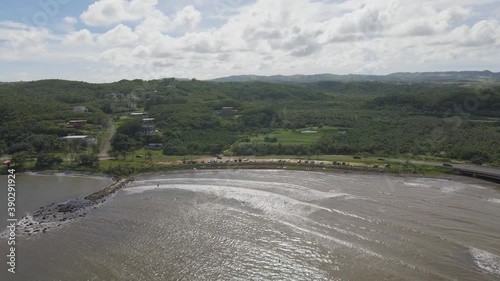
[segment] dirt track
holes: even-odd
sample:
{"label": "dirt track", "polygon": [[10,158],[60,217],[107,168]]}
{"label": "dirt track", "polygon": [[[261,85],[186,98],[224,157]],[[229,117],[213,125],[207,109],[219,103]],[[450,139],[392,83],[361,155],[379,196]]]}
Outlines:
{"label": "dirt track", "polygon": [[104,144],[99,154],[99,156],[100,158],[107,157],[107,154],[111,146],[111,141],[114,136],[116,132],[116,127],[110,118],[109,123],[110,129],[108,135],[105,140],[104,143]]}

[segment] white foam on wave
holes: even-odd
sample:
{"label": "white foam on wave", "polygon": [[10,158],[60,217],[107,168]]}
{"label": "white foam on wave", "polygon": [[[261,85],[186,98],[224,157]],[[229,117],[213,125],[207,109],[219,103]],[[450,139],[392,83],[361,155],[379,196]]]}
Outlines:
{"label": "white foam on wave", "polygon": [[[18,231],[19,227],[20,224],[24,224],[27,225],[30,223],[32,223],[34,225],[36,225],[40,223],[34,219],[31,214],[27,213],[26,216],[21,219],[17,222],[16,223],[16,231]],[[7,239],[10,233],[9,229],[6,226],[5,230],[0,233],[0,239]]]}
{"label": "white foam on wave", "polygon": [[[180,189],[211,194],[224,198],[236,200],[249,203],[253,208],[261,210],[272,215],[286,216],[293,215],[302,216],[310,214],[315,211],[322,210],[332,213],[336,213],[347,217],[359,219],[364,221],[373,222],[372,220],[361,216],[336,209],[327,208],[313,203],[311,201],[341,197],[349,199],[349,194],[334,192],[333,191],[323,192],[291,184],[234,180],[220,180],[208,181],[203,178],[203,184],[184,184],[178,182],[193,182],[193,179],[172,179],[172,183],[167,184],[145,185],[125,188],[124,192],[131,194],[137,194],[152,190],[163,189]],[[274,188],[265,188],[269,186]],[[147,182],[151,184],[151,180]]]}
{"label": "white foam on wave", "polygon": [[488,201],[496,204],[500,204],[500,199],[494,198],[489,198]]}
{"label": "white foam on wave", "polygon": [[[23,218],[19,219],[16,223],[16,232],[19,236],[23,234],[21,232],[25,230],[32,231],[38,226],[40,225],[40,222],[34,218],[31,214],[27,213]],[[7,239],[9,236],[10,232],[8,228],[4,228],[6,229],[4,231],[0,233],[0,239]],[[52,227],[58,223],[44,223],[45,228],[46,227]]]}
{"label": "white foam on wave", "polygon": [[445,193],[451,193],[463,190],[465,189],[465,185],[461,184],[457,184],[453,185],[446,185],[441,188],[441,191]]}
{"label": "white foam on wave", "polygon": [[474,261],[478,267],[485,271],[486,271],[493,274],[500,275],[500,257],[486,251],[471,247],[469,250],[474,259]]}
{"label": "white foam on wave", "polygon": [[431,186],[427,184],[420,183],[408,182],[404,182],[404,185],[412,187],[416,187],[431,188]]}
{"label": "white foam on wave", "polygon": [[[242,180],[224,179],[188,178],[173,178],[171,179],[155,179],[135,182],[121,191],[126,194],[140,194],[148,191],[177,189],[212,195],[222,198],[242,202],[247,207],[257,210],[257,212],[244,212],[249,215],[262,217],[290,227],[297,231],[318,237],[366,255],[384,259],[381,255],[356,243],[337,238],[331,233],[326,233],[305,227],[311,223],[318,224],[309,218],[310,214],[319,211],[326,211],[335,216],[339,215],[364,221],[371,222],[371,220],[360,216],[337,209],[327,208],[318,204],[316,200],[336,198],[343,200],[358,198],[349,194],[338,192],[334,190],[322,191],[313,189],[297,184]],[[327,227],[345,235],[354,236],[357,240],[370,241],[370,239],[354,232],[333,227]]]}
{"label": "white foam on wave", "polygon": [[345,212],[340,210],[334,209],[328,209],[336,213],[346,216],[359,219],[366,221],[373,222],[372,220],[366,218],[350,213]]}
{"label": "white foam on wave", "polygon": [[[159,186],[151,185],[147,185],[128,188],[124,192],[135,194],[150,190],[163,189],[179,189],[208,194],[217,196],[221,198],[237,200],[243,202],[256,209],[263,211],[267,214],[273,216],[285,217],[296,216],[304,216],[318,210],[323,210],[331,212],[331,210],[322,206],[300,200],[280,194],[263,190],[258,190],[247,188],[243,188],[231,186],[212,185],[204,184],[168,184]],[[332,195],[328,195],[328,198]]]}
{"label": "white foam on wave", "polygon": [[422,178],[417,180],[418,183],[424,184],[437,189],[444,193],[452,193],[461,191],[469,187],[470,187],[470,185],[460,182],[443,179]]}
{"label": "white foam on wave", "polygon": [[471,187],[479,189],[484,189],[486,188],[479,185],[474,185],[466,184],[461,182],[453,181],[445,179],[423,178],[418,178],[403,182],[404,185],[412,187],[433,188],[439,189],[442,193],[450,193],[459,192],[467,188]]}
{"label": "white foam on wave", "polygon": [[[346,196],[349,196],[349,194],[332,190],[325,192],[313,189],[300,185],[288,183],[271,182],[263,181],[238,180],[224,179],[191,178],[173,178],[171,179],[157,179],[134,182],[133,186],[127,187],[124,191],[130,193],[137,193],[158,188],[162,188],[163,184],[171,185],[172,184],[184,184],[189,183],[211,186],[219,186],[268,191],[303,201],[313,201]],[[156,187],[152,187],[144,188],[144,186],[148,186],[156,184]]]}

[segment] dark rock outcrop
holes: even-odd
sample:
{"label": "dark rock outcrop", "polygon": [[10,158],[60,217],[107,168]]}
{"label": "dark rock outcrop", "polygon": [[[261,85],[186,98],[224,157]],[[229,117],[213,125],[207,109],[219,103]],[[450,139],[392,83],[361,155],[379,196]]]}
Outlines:
{"label": "dark rock outcrop", "polygon": [[131,180],[122,179],[99,191],[91,194],[87,196],[78,198],[62,203],[57,204],[53,203],[45,207],[38,209],[34,214],[25,216],[18,221],[17,225],[18,233],[30,235],[37,233],[45,233],[52,228],[61,226],[63,224],[78,218],[82,218],[86,216],[89,210],[94,209],[100,204],[106,201],[106,198],[125,186]]}

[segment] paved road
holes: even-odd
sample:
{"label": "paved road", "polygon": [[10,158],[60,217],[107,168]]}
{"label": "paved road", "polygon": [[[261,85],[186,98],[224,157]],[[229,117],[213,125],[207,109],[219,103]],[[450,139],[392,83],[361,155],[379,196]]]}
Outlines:
{"label": "paved road", "polygon": [[500,168],[484,166],[475,165],[471,164],[453,164],[453,167],[456,168],[466,170],[475,170],[479,172],[489,173],[498,174],[500,175]]}
{"label": "paved road", "polygon": [[[443,164],[443,162],[437,162],[425,161],[409,159],[410,163],[414,164],[432,166],[442,166]],[[404,163],[408,160],[403,159],[391,158],[384,158],[389,162],[397,162]],[[371,160],[376,160],[375,156],[373,159],[367,158]]]}
{"label": "paved road", "polygon": [[467,174],[476,175],[493,179],[500,180],[500,168],[490,167],[486,167],[477,165],[465,164],[454,164],[453,167],[458,170],[462,173]]}
{"label": "paved road", "polygon": [[109,123],[109,127],[110,129],[108,135],[105,140],[104,143],[104,144],[99,154],[99,158],[108,158],[108,152],[111,146],[111,141],[114,136],[116,132],[116,127],[110,118]]}
{"label": "paved road", "polygon": [[[500,168],[477,165],[471,164],[461,164],[453,163],[452,166],[455,170],[456,169],[462,173],[469,174],[476,174],[485,177],[495,179],[500,179]],[[443,163],[439,162],[420,161],[416,160],[410,160],[411,163],[432,166],[443,166]],[[406,160],[396,159],[389,159],[385,160],[404,163]]]}
{"label": "paved road", "polygon": [[[433,166],[442,166],[443,162],[424,161],[420,160],[416,160],[410,159],[410,163],[415,164]],[[354,159],[353,156],[355,155],[322,155],[321,158],[329,158],[344,159],[348,160],[346,162],[350,159]],[[408,160],[404,159],[396,158],[384,157],[386,163],[387,162],[395,162],[404,163]],[[361,160],[365,160],[374,161],[379,160],[377,159],[381,157],[369,157],[360,159]],[[312,160],[316,160],[314,156],[310,156]]]}

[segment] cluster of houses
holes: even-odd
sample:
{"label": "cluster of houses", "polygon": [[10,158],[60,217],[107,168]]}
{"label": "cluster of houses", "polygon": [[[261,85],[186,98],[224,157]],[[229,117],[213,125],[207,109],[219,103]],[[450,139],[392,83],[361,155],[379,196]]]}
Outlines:
{"label": "cluster of houses", "polygon": [[[66,123],[66,127],[69,128],[81,128],[87,125],[87,120],[71,120]],[[75,106],[72,111],[75,112],[82,113],[89,112],[89,110],[87,107],[83,106]]]}
{"label": "cluster of houses", "polygon": [[[98,139],[90,137],[87,135],[77,135],[71,134],[69,135],[61,138],[69,142],[73,142],[78,140],[82,140],[86,142],[88,145],[96,145],[98,141],[96,140]],[[66,124],[66,128],[74,128],[79,129],[84,128],[87,124],[87,120],[81,119],[79,120],[69,120]],[[84,106],[77,106],[72,109],[73,112],[84,113],[89,112],[88,108]]]}
{"label": "cluster of houses", "polygon": [[[87,120],[70,120],[66,123],[66,127],[69,128],[83,128],[86,124],[87,126]],[[89,110],[87,107],[83,106],[75,106],[72,111],[75,112],[82,113],[89,112]]]}
{"label": "cluster of houses", "polygon": [[[142,125],[140,130],[140,134],[145,135],[151,135],[157,132],[154,120],[156,119],[147,117],[146,113],[142,112],[134,112],[130,113],[131,118],[132,117],[142,118]],[[126,94],[109,93],[105,95],[105,98],[114,100],[118,99],[127,101],[126,107],[134,110],[137,106],[135,102],[140,99],[134,93]],[[86,142],[89,145],[96,145],[98,142],[97,138],[91,137],[87,135],[79,135],[71,134],[61,138],[69,142],[82,141]],[[77,120],[69,120],[66,124],[66,128],[83,129],[87,124],[87,120],[81,119]],[[72,108],[73,112],[81,113],[85,113],[89,112],[89,108],[85,106],[76,106]],[[163,150],[163,143],[150,143],[146,148],[153,150]],[[169,84],[167,88],[176,88],[175,84]]]}
{"label": "cluster of houses", "polygon": [[[142,125],[140,130],[140,134],[145,135],[151,135],[157,132],[155,124],[155,118],[148,118],[145,112],[133,112],[129,114],[132,117],[142,118]],[[136,104],[132,103],[140,98],[133,94],[121,94],[111,93],[105,95],[106,98],[111,99],[124,99],[130,101],[127,105],[128,108],[136,108]],[[85,135],[69,135],[61,138],[70,142],[72,141],[81,140],[85,141],[88,145],[94,145],[98,143],[98,139]],[[75,128],[79,129],[84,128],[87,124],[87,120],[69,120],[66,124],[66,128]],[[159,150],[163,149],[163,143],[150,143],[146,148],[153,150]],[[77,112],[81,113],[86,112],[90,112],[88,108],[84,106],[77,106],[73,108],[73,112]],[[169,88],[175,88],[175,84],[169,84]],[[228,109],[223,109],[224,112],[229,112]]]}
{"label": "cluster of houses", "polygon": [[155,118],[143,118],[145,117],[145,113],[143,112],[134,112],[130,113],[131,118],[132,117],[143,117],[142,120],[142,125],[140,133],[143,135],[149,135],[153,134],[157,132],[155,125]]}

